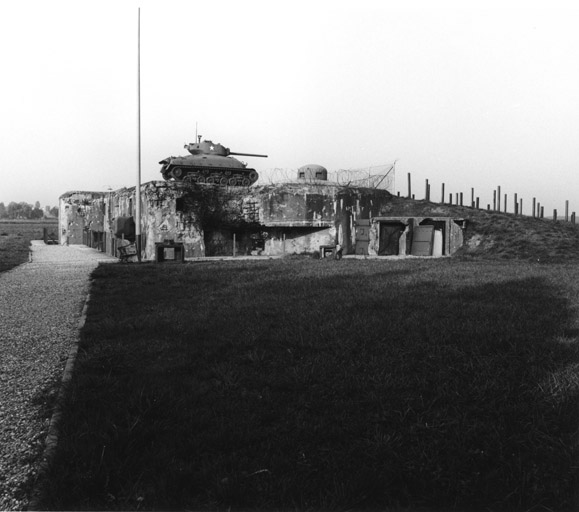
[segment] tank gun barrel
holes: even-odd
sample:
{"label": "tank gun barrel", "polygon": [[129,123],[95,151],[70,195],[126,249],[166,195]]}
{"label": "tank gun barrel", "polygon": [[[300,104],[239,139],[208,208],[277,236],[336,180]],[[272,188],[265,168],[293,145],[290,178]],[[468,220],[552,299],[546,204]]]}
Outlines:
{"label": "tank gun barrel", "polygon": [[267,155],[257,154],[246,153],[238,152],[234,152],[230,151],[229,153],[230,155],[245,156],[258,157],[262,157],[266,158],[268,157]]}

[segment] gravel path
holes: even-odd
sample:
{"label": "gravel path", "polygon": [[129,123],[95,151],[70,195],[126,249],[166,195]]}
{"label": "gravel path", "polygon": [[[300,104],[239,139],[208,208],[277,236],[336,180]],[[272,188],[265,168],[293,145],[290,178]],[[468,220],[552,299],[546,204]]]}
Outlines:
{"label": "gravel path", "polygon": [[117,259],[83,246],[46,245],[40,241],[33,241],[31,247],[31,261],[0,275],[0,510],[22,510],[26,508],[29,494],[37,473],[56,395],[68,355],[78,338],[79,319],[88,293],[90,272],[101,262],[115,262]]}

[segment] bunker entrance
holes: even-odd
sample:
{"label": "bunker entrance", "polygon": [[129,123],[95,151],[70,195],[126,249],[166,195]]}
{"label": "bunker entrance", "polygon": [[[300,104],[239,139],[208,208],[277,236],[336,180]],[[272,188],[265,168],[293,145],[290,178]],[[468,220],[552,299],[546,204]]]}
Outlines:
{"label": "bunker entrance", "polygon": [[400,238],[406,227],[402,222],[380,222],[379,235],[379,246],[378,255],[384,256],[389,255],[400,255]]}

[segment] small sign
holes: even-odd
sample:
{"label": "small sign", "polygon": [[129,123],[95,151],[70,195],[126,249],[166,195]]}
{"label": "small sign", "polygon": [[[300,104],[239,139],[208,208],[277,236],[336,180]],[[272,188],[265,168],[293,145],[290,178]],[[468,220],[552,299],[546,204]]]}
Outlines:
{"label": "small sign", "polygon": [[171,248],[165,247],[164,250],[164,259],[167,260],[175,260],[175,248]]}

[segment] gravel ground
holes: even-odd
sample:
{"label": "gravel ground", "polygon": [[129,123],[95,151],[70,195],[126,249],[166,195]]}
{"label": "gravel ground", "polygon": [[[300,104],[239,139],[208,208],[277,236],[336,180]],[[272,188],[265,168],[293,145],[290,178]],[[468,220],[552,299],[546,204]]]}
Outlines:
{"label": "gravel ground", "polygon": [[0,275],[0,510],[25,510],[37,474],[52,411],[61,377],[70,351],[78,337],[79,320],[88,291],[90,274],[100,261],[118,261],[117,259],[83,246],[70,246],[46,245],[40,241],[33,241],[31,247],[31,261]]}

